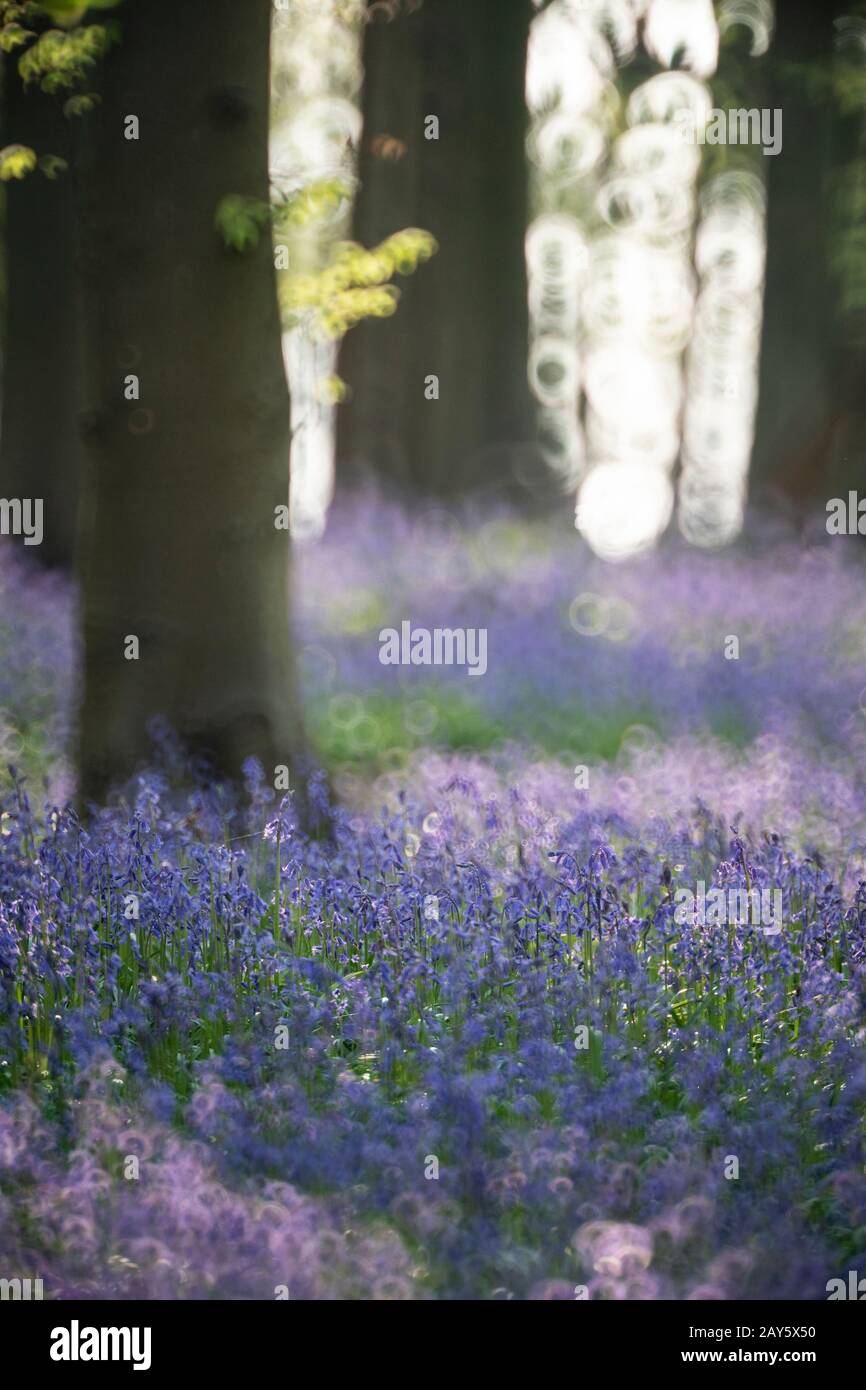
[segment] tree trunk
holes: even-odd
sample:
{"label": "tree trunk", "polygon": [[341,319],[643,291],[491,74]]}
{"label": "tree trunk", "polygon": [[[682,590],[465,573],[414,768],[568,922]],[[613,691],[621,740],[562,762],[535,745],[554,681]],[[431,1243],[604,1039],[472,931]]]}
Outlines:
{"label": "tree trunk", "polygon": [[4,279],[5,294],[2,425],[0,429],[0,494],[4,497],[43,499],[43,541],[29,551],[48,565],[72,566],[81,460],[77,414],[80,408],[80,309],[75,262],[75,199],[71,123],[64,118],[59,99],[45,95],[35,87],[24,89],[17,72],[17,54],[4,61],[1,145],[19,143],[66,160],[70,169],[52,179],[37,171],[6,186]]}
{"label": "tree trunk", "polygon": [[[541,481],[545,471],[535,444],[535,410],[527,382],[528,318],[524,245],[527,222],[525,63],[531,8],[529,0],[429,0],[418,10],[405,5],[391,22],[368,24],[364,42],[363,138],[354,237],[370,248],[401,227],[415,226],[434,233],[439,253],[400,283],[401,297],[394,317],[363,323],[349,332],[339,368],[353,395],[338,411],[338,478],[346,479],[370,470],[383,479],[421,492],[448,494],[486,484],[513,491],[515,483]],[[427,117],[439,118],[439,140],[426,138]],[[427,379],[438,377],[439,400],[425,398],[435,390]],[[405,145],[383,147],[380,136],[390,136]]]}
{"label": "tree trunk", "polygon": [[[154,715],[166,716],[188,746],[207,753],[217,776],[235,777],[245,756],[256,755],[272,779],[275,765],[290,764],[299,744],[299,713],[289,636],[287,531],[275,529],[275,509],[287,504],[290,430],[271,242],[266,226],[255,249],[229,250],[215,227],[215,211],[224,196],[237,194],[268,201],[269,0],[210,0],[206,7],[174,0],[150,0],[121,7],[122,42],[105,59],[102,76],[103,105],[88,129],[93,139],[82,178],[88,349],[92,409],[86,424],[89,464],[82,550],[85,661],[81,751],[82,796],[94,799],[140,764],[149,751],[147,724]],[[125,399],[125,384],[132,375],[140,379],[140,400]],[[139,638],[139,660],[130,659],[129,637]],[[130,117],[138,117],[139,139],[130,139]]]}
{"label": "tree trunk", "polygon": [[787,0],[776,8],[776,31],[769,54],[767,77],[769,107],[783,109],[783,145],[781,153],[768,161],[767,263],[758,409],[752,471],[752,494],[782,496],[803,512],[863,479],[866,454],[866,404],[863,393],[866,345],[861,326],[841,306],[842,287],[831,263],[840,228],[834,209],[834,181],[851,161],[862,156],[863,121],[842,116],[829,93],[818,98],[807,86],[803,69],[820,61],[830,69],[834,52],[834,18],[844,13],[843,5],[817,6],[810,0]]}

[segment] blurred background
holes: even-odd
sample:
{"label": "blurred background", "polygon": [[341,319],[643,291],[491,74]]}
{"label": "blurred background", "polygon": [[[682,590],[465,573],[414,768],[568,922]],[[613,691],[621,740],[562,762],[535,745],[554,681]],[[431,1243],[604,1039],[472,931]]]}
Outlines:
{"label": "blurred background", "polygon": [[[866,263],[862,244],[863,92],[866,26],[856,7],[784,2],[779,16],[766,0],[553,0],[532,18],[525,61],[525,171],[518,161],[504,96],[480,147],[477,111],[455,107],[461,127],[444,134],[458,215],[486,217],[490,256],[501,253],[506,190],[495,189],[485,210],[468,187],[485,164],[516,186],[529,179],[525,248],[529,321],[527,372],[543,445],[544,470],[515,452],[494,462],[535,492],[576,499],[580,532],[595,552],[613,560],[641,551],[673,526],[699,548],[725,545],[740,535],[747,499],[802,512],[864,477],[858,383]],[[471,84],[478,72],[435,70],[434,26],[449,27],[448,6],[376,5],[360,25],[362,6],[295,2],[277,17],[272,171],[287,194],[308,185],[342,188],[322,219],[305,223],[289,241],[291,265],[306,270],[327,265],[335,241],[357,230],[370,228],[372,191],[358,209],[358,172],[375,185],[379,227],[408,215],[445,243],[449,213],[421,188],[413,200],[399,166],[426,158],[418,115],[448,103],[447,80]],[[322,402],[321,383],[337,364],[311,313],[294,316],[286,340],[297,430],[293,445],[293,528],[298,537],[321,534],[334,488],[335,406]],[[365,128],[362,91],[365,36],[373,64],[400,55],[400,76],[385,97],[371,90]],[[381,462],[356,431],[345,436],[347,461]],[[346,354],[349,391],[369,386],[350,341]],[[464,6],[476,43],[484,44],[484,6]],[[391,460],[388,472],[417,485],[420,468]],[[730,142],[711,127],[717,112],[733,114]],[[449,322],[458,339],[458,283],[452,275]],[[381,328],[363,344],[369,354],[389,348]],[[761,113],[776,132],[769,150],[759,134]],[[436,360],[435,324],[428,322],[427,364]],[[504,175],[497,147],[510,142],[512,159]],[[479,390],[492,370],[476,361]],[[489,318],[503,289],[490,287]],[[472,61],[468,43],[457,60]]]}
{"label": "blurred background", "polygon": [[[866,486],[866,6],[812,0],[285,0],[259,9],[270,32],[269,109],[258,113],[268,170],[218,204],[219,275],[256,275],[222,318],[228,281],[193,278],[217,196],[247,176],[221,170],[232,121],[244,109],[231,41],[200,82],[226,81],[215,118],[216,160],[194,239],[167,252],[171,284],[192,288],[169,337],[156,323],[149,350],[161,363],[160,392],[105,433],[110,393],[140,359],[146,236],[171,246],[203,137],[195,130],[176,158],[179,186],[143,192],[123,223],[95,236],[108,207],[135,202],[145,178],[89,194],[92,168],[111,165],[110,104],[128,108],[123,64],[144,50],[143,12],[133,3],[48,1],[28,48],[7,16],[3,147],[5,347],[0,492],[46,497],[45,537],[34,549],[5,540],[6,753],[40,770],[47,757],[67,788],[75,758],[92,767],[87,730],[126,726],[100,749],[97,787],[141,755],[147,718],[159,712],[217,747],[216,766],[236,773],[244,738],[265,764],[291,759],[301,705],[317,755],[339,782],[386,771],[419,747],[495,750],[512,740],[573,763],[618,759],[634,725],[664,738],[700,732],[739,745],[781,727],[789,747],[794,724],[827,745],[862,728],[864,606],[857,488]],[[378,663],[379,631],[409,617],[488,629],[491,661],[484,680]],[[261,464],[261,440],[213,402],[243,391],[238,362],[251,379],[243,420],[278,398],[281,357],[291,405]],[[145,668],[118,672],[118,644],[127,632],[170,633],[158,655],[176,673],[144,694]],[[170,528],[160,499],[220,497],[213,517]],[[257,716],[274,734],[222,736],[255,687],[271,693]],[[199,363],[182,338],[189,315],[214,304],[206,329],[213,356]],[[272,512],[286,511],[295,578],[262,532]],[[211,43],[216,54],[232,11],[175,45]],[[279,321],[262,316],[272,234]],[[109,373],[90,360],[93,326],[114,344]],[[133,567],[111,537],[124,530],[139,543]],[[84,691],[85,751],[75,755],[75,713]],[[106,274],[117,242],[133,270]],[[190,576],[227,570],[224,591]],[[227,655],[225,629],[253,634]],[[735,635],[745,661],[720,654]]]}

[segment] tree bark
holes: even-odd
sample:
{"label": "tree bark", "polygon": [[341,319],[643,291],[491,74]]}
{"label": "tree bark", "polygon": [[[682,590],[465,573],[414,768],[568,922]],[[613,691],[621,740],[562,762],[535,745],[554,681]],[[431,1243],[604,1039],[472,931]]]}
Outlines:
{"label": "tree bark", "polygon": [[77,417],[81,405],[79,309],[75,260],[75,202],[72,128],[62,113],[60,101],[33,87],[25,89],[18,75],[16,55],[8,55],[4,64],[1,145],[19,143],[66,160],[70,168],[51,179],[38,170],[6,186],[4,254],[5,295],[2,424],[0,428],[0,496],[43,499],[43,539],[40,546],[27,549],[49,566],[72,566],[81,460],[81,446]]}
{"label": "tree bark", "polygon": [[841,286],[832,264],[833,242],[838,229],[834,214],[833,180],[850,160],[862,155],[863,121],[842,116],[830,95],[817,100],[804,81],[804,67],[817,61],[831,68],[834,51],[834,20],[844,13],[843,5],[814,5],[811,0],[787,0],[776,8],[776,28],[767,66],[768,105],[783,110],[783,146],[780,154],[768,161],[767,262],[758,409],[752,471],[752,495],[782,497],[802,512],[866,478],[866,403],[863,396],[866,339],[859,324],[841,308]]}
{"label": "tree bark", "polygon": [[[525,64],[531,8],[529,0],[503,4],[498,0],[427,0],[419,10],[405,7],[389,22],[368,24],[364,40],[363,138],[353,236],[370,248],[401,227],[415,226],[434,233],[439,253],[400,283],[401,298],[393,318],[365,322],[350,331],[342,351],[340,369],[353,394],[338,412],[338,480],[346,480],[370,470],[381,479],[427,493],[450,494],[483,485],[509,489],[544,479],[544,466],[536,446],[535,409],[527,381],[528,317],[524,247],[527,219]],[[425,398],[425,381],[433,375],[439,378],[439,400]],[[425,120],[439,117],[439,140],[425,138]],[[406,147],[401,158],[395,145],[382,150],[377,136],[392,136]]]}
{"label": "tree bark", "polygon": [[[269,200],[268,155],[270,0],[210,0],[206,7],[169,0],[128,1],[118,13],[123,40],[103,62],[101,109],[89,128],[93,138],[83,175],[86,303],[91,402],[86,431],[89,464],[82,550],[85,664],[81,743],[82,795],[94,799],[147,759],[151,716],[166,716],[188,746],[208,754],[215,775],[235,778],[246,755],[256,755],[272,778],[275,765],[291,765],[300,743],[300,723],[289,631],[288,532],[274,528],[275,508],[287,504],[290,429],[271,241],[266,226],[255,249],[229,250],[215,227],[215,211],[226,194]],[[123,384],[131,373],[140,378],[140,401],[126,401]],[[140,639],[139,660],[124,659],[128,636]],[[139,139],[125,139],[129,115],[139,118]]]}

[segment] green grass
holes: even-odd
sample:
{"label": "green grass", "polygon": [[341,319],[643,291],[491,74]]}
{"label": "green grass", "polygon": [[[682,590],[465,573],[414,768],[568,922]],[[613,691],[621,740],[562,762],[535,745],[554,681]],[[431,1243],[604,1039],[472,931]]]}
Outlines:
{"label": "green grass", "polygon": [[[590,764],[617,760],[627,731],[637,724],[662,740],[667,732],[658,713],[645,703],[611,708],[600,713],[583,710],[576,705],[552,705],[527,702],[520,721],[499,719],[477,699],[432,686],[419,688],[410,699],[404,694],[387,696],[375,691],[363,700],[363,716],[348,726],[331,717],[327,701],[312,702],[306,720],[315,751],[325,766],[350,765],[358,772],[374,774],[393,764],[399,757],[425,747],[443,751],[486,753],[512,741],[543,755]],[[705,733],[742,751],[749,745],[752,731],[732,712],[715,719]]]}

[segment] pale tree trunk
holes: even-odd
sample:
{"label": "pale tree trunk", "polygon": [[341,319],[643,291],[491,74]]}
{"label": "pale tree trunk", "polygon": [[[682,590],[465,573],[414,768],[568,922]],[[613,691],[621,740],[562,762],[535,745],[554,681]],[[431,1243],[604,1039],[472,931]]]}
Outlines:
{"label": "pale tree trunk", "polygon": [[[91,402],[86,431],[90,465],[82,542],[85,660],[81,750],[82,795],[95,798],[147,758],[150,717],[166,716],[188,746],[207,753],[218,776],[235,777],[245,756],[256,755],[272,779],[274,766],[290,765],[300,742],[300,722],[289,633],[287,532],[274,526],[275,509],[287,503],[290,429],[270,235],[266,226],[255,249],[229,250],[214,227],[215,209],[226,194],[268,200],[269,0],[212,0],[205,6],[168,0],[129,1],[118,13],[124,35],[102,65],[102,107],[88,129],[92,141],[83,175],[83,227]],[[140,377],[140,401],[126,401],[123,384],[131,373]],[[140,659],[124,659],[129,636],[140,639]],[[139,139],[124,138],[130,115],[139,118]]]}
{"label": "pale tree trunk", "polygon": [[[420,492],[449,494],[481,486],[511,491],[545,477],[535,440],[535,412],[527,381],[528,315],[524,248],[527,218],[525,65],[531,7],[529,0],[428,0],[419,10],[405,4],[390,22],[368,24],[364,37],[363,139],[353,236],[372,247],[393,232],[411,225],[433,233],[440,251],[410,277],[396,279],[402,295],[394,317],[366,322],[350,331],[341,354],[340,371],[353,393],[338,413],[338,483],[367,472]],[[425,398],[425,382],[438,377],[439,400]],[[428,139],[430,116],[439,119],[439,139]],[[382,135],[401,143],[382,143]]]}

